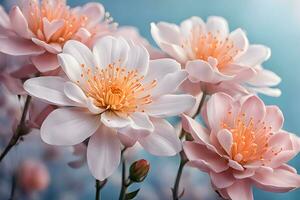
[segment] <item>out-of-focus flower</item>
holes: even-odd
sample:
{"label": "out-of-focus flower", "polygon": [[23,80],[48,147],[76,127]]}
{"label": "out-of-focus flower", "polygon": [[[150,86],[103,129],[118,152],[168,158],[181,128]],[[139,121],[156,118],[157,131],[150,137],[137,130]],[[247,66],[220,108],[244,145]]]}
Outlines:
{"label": "out-of-focus flower", "polygon": [[135,161],[130,167],[130,171],[129,178],[134,182],[142,182],[146,177],[149,171],[150,167],[150,165],[148,161],[144,159],[140,159],[142,160]]}
{"label": "out-of-focus flower", "polygon": [[179,63],[170,59],[149,60],[149,54],[144,47],[130,43],[122,38],[107,36],[98,41],[92,51],[87,47],[78,41],[70,41],[63,47],[63,53],[59,55],[59,60],[64,72],[68,75],[68,80],[60,77],[40,77],[27,80],[24,85],[25,90],[35,97],[59,106],[69,106],[52,111],[41,126],[41,137],[47,143],[55,145],[74,145],[82,142],[91,136],[87,149],[87,159],[90,170],[97,179],[103,180],[114,172],[120,161],[121,143],[127,146],[132,146],[137,141],[149,152],[156,155],[169,156],[174,155],[181,150],[181,143],[170,123],[163,119],[165,117],[178,115],[191,108],[196,101],[191,95],[179,94],[172,94],[187,76],[186,72],[180,69]]}
{"label": "out-of-focus flower", "polygon": [[224,93],[218,93],[213,95],[207,103],[203,116],[207,124],[207,129],[188,116],[183,116],[183,128],[188,132],[192,134],[195,140],[192,142],[184,142],[184,150],[189,160],[191,166],[198,168],[203,171],[209,173],[213,186],[225,199],[240,200],[238,199],[248,200],[253,199],[251,184],[268,191],[277,192],[285,192],[300,187],[300,177],[294,168],[286,164],[290,160],[299,152],[300,146],[300,139],[293,134],[287,132],[281,129],[283,124],[283,116],[279,108],[275,106],[265,106],[263,102],[256,96],[246,96],[242,100],[236,101]]}
{"label": "out-of-focus flower", "polygon": [[100,3],[89,3],[81,7],[71,8],[67,5],[65,0],[27,0],[25,1],[20,1],[18,6],[13,6],[8,15],[5,12],[1,6],[0,11],[0,52],[14,56],[29,56],[31,61],[40,72],[45,72],[57,69],[59,66],[57,59],[57,54],[61,52],[64,45],[68,40],[77,40],[89,45],[91,45],[95,39],[108,33],[111,27],[110,20],[106,20],[104,8]]}
{"label": "out-of-focus flower", "polygon": [[35,160],[26,160],[21,163],[17,172],[18,183],[22,189],[26,191],[27,192],[41,191],[47,188],[49,184],[50,180],[50,178],[49,173],[46,167],[42,162]]}
{"label": "out-of-focus flower", "polygon": [[270,57],[270,49],[261,45],[249,45],[248,40],[245,34],[241,29],[237,29],[230,33],[226,19],[219,17],[209,17],[205,24],[200,17],[192,17],[182,22],[180,26],[173,24],[162,22],[156,24],[152,23],[151,28],[152,36],[158,45],[162,50],[181,63],[183,67],[189,72],[189,81],[184,83],[183,88],[194,94],[200,91],[199,83],[201,83],[201,89],[207,93],[225,92],[231,95],[246,94],[250,92],[260,92],[272,96],[280,96],[280,90],[269,87],[277,85],[281,79],[274,73],[264,69],[260,65]]}
{"label": "out-of-focus flower", "polygon": [[137,28],[136,27],[128,26],[119,26],[112,35],[118,37],[122,37],[126,39],[126,40],[130,40],[134,42],[136,44],[142,45],[146,48],[149,53],[150,57],[150,59],[154,59],[165,58],[168,56],[160,50],[152,46],[145,38],[141,36]]}

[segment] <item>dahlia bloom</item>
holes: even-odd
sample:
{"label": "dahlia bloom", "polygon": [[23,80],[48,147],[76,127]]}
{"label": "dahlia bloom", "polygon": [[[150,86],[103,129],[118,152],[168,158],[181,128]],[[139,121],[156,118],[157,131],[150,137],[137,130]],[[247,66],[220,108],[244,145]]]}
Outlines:
{"label": "dahlia bloom", "polygon": [[224,93],[216,93],[208,100],[206,108],[202,114],[208,127],[201,126],[198,122],[187,116],[183,116],[183,126],[184,130],[192,134],[194,141],[188,141],[184,142],[183,147],[188,159],[190,165],[208,173],[210,176],[213,187],[226,199],[239,200],[239,199],[248,200],[253,199],[251,185],[253,184],[259,188],[269,191],[276,192],[285,192],[300,187],[300,177],[294,168],[285,163],[292,159],[299,151],[300,147],[300,141],[298,137],[281,129],[284,121],[283,116],[280,110],[277,106],[265,106],[263,102],[256,96],[249,96],[240,101],[236,101],[228,95]]}
{"label": "dahlia bloom", "polygon": [[[164,22],[160,22],[156,24],[151,23],[151,33],[158,46],[167,54],[181,63],[183,68],[187,70],[189,74],[189,81],[183,85],[183,88],[195,93],[201,89],[207,93],[225,92],[231,95],[244,94],[248,94],[251,92],[260,92],[272,96],[280,96],[280,90],[269,87],[277,85],[281,79],[274,73],[262,68],[261,64],[270,57],[270,49],[261,45],[250,45],[244,31],[239,29],[229,32],[227,21],[220,17],[209,17],[205,24],[200,17],[192,17],[180,23],[180,26]],[[201,88],[198,86],[201,81]]]}
{"label": "dahlia bloom", "polygon": [[123,38],[115,38],[111,36],[106,36],[99,40],[94,46],[92,51],[85,45],[77,41],[68,41],[63,48],[63,53],[58,55],[59,62],[68,78],[46,76],[27,80],[24,84],[25,90],[31,95],[45,101],[62,107],[50,113],[41,126],[41,137],[46,143],[54,145],[73,145],[81,143],[90,137],[87,149],[87,162],[92,173],[98,180],[103,180],[112,174],[120,162],[121,145],[130,146],[138,142],[149,152],[156,155],[167,156],[174,155],[181,150],[181,143],[175,132],[174,128],[163,118],[180,114],[194,106],[195,100],[191,95],[179,94],[172,94],[181,83],[186,79],[188,74],[180,68],[180,64],[170,59],[149,60],[149,55],[146,49],[142,46],[129,43]]}
{"label": "dahlia bloom", "polygon": [[0,9],[0,52],[14,56],[29,56],[35,67],[41,72],[45,72],[53,70],[59,67],[57,59],[57,54],[61,53],[63,45],[69,40],[77,40],[89,45],[98,37],[107,33],[110,26],[108,21],[104,20],[105,16],[105,12],[103,6],[98,3],[89,3],[81,7],[71,8],[67,5],[65,0],[30,0],[26,1],[20,1],[19,6],[14,6],[7,15],[2,7]]}

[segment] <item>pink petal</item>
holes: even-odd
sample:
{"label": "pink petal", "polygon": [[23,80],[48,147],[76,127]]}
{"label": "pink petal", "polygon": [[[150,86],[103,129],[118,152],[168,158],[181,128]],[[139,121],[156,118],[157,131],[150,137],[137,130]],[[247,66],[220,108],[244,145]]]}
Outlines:
{"label": "pink petal", "polygon": [[57,55],[49,53],[44,53],[44,54],[37,56],[32,57],[31,60],[32,62],[39,71],[43,73],[44,72],[51,71],[56,69],[60,66],[59,65],[57,58]]}
{"label": "pink petal", "polygon": [[118,133],[118,136],[121,143],[126,147],[132,147],[137,142],[137,138],[133,138],[127,135],[122,133]]}
{"label": "pink petal", "polygon": [[98,128],[100,124],[99,120],[100,120],[98,116],[93,115],[81,109],[73,108],[62,108],[54,111],[50,113],[43,123],[41,127],[41,136],[44,142],[53,145],[73,145],[78,144],[82,142],[93,134]]}
{"label": "pink petal", "polygon": [[251,186],[251,182],[247,180],[239,180],[241,181],[237,181],[232,185],[228,188],[227,187],[227,192],[231,200],[253,200],[253,195]]}
{"label": "pink petal", "polygon": [[11,28],[11,23],[9,17],[6,12],[2,6],[0,6],[0,27],[1,27],[5,29],[11,29],[12,27]]}
{"label": "pink petal", "polygon": [[200,82],[217,83],[222,81],[231,80],[232,78],[232,76],[224,75],[226,74],[221,74],[218,70],[213,68],[208,62],[201,60],[195,60],[191,61],[188,61],[186,65],[186,69],[189,74],[189,80],[192,82],[197,83],[195,82]]}
{"label": "pink petal", "polygon": [[223,39],[228,36],[229,30],[229,29],[227,21],[222,17],[212,16],[207,19],[206,27],[208,32],[215,33],[217,33],[218,32]]}
{"label": "pink petal", "polygon": [[239,171],[244,171],[244,169],[242,165],[237,162],[233,160],[229,159],[228,161],[228,165],[232,168]]}
{"label": "pink petal", "polygon": [[187,141],[183,143],[183,148],[185,153],[190,161],[201,161],[213,171],[217,173],[223,172],[224,171],[228,169],[228,164],[227,166],[226,160],[221,157],[215,152],[211,150],[210,150],[204,145],[198,143],[192,142],[187,142]]}
{"label": "pink petal", "polygon": [[142,112],[135,112],[130,115],[130,118],[133,120],[133,124],[132,122],[131,126],[133,129],[142,130],[140,129],[145,130],[151,132],[155,131],[154,130],[154,127],[149,117],[146,113]]}
{"label": "pink petal", "polygon": [[120,162],[121,148],[119,139],[115,130],[104,126],[101,126],[97,132],[91,137],[87,149],[87,160],[89,168],[91,172],[95,178],[101,181],[107,178],[114,173],[118,166]]}
{"label": "pink petal", "polygon": [[12,8],[9,14],[10,20],[16,33],[20,36],[27,39],[29,38],[29,33],[28,24],[26,19],[22,13],[18,6],[16,6]]}
{"label": "pink petal", "polygon": [[81,9],[81,13],[88,17],[89,25],[90,26],[92,27],[99,23],[104,18],[105,14],[105,10],[102,4],[94,2],[92,2],[84,5]]}
{"label": "pink petal", "polygon": [[92,34],[85,28],[81,28],[76,32],[75,37],[78,37],[78,40],[82,42],[83,43],[87,43],[88,41],[92,36]]}
{"label": "pink petal", "polygon": [[274,86],[278,85],[281,81],[281,79],[278,75],[271,71],[264,69],[260,69],[256,70],[256,75],[246,82],[254,86],[264,87],[265,86]]}
{"label": "pink petal", "polygon": [[237,179],[243,179],[251,177],[255,174],[255,170],[253,169],[246,169],[243,171],[235,171],[233,172],[233,176]]}
{"label": "pink petal", "polygon": [[217,133],[217,137],[220,144],[230,157],[231,153],[231,149],[233,141],[233,137],[231,132],[229,130],[225,129],[222,129]]}
{"label": "pink petal", "polygon": [[210,174],[209,173],[212,182],[218,189],[225,188],[229,187],[230,186],[234,183],[235,180],[231,172],[230,171],[226,171],[221,173],[216,173],[211,171]]}
{"label": "pink petal", "polygon": [[297,174],[283,168],[277,168],[279,169],[274,169],[273,172],[256,173],[251,179],[255,182],[256,186],[264,190],[274,192],[287,192],[293,189],[298,188],[300,187],[300,176]]}
{"label": "pink petal", "polygon": [[173,156],[175,155],[182,149],[181,142],[176,134],[174,127],[168,122],[166,120],[162,119],[158,119],[152,118],[152,122],[155,128],[155,130],[151,133],[148,136],[139,138],[139,142],[143,147],[143,148],[149,152],[154,155],[161,156]]}
{"label": "pink petal", "polygon": [[264,121],[268,125],[272,127],[272,131],[276,132],[280,130],[281,129],[283,125],[284,119],[283,115],[280,109],[276,106],[266,106],[266,113]]}
{"label": "pink petal", "polygon": [[37,45],[45,49],[49,52],[53,54],[57,54],[61,52],[62,50],[61,45],[56,43],[51,43],[49,44],[44,41],[40,40],[36,38],[32,38],[31,40]]}
{"label": "pink petal", "polygon": [[62,28],[65,22],[62,20],[56,19],[58,20],[52,20],[50,23],[48,19],[44,17],[43,20],[44,33],[46,37],[46,40],[49,41],[54,34]]}
{"label": "pink petal", "polygon": [[36,55],[41,54],[45,52],[46,51],[42,48],[33,43],[32,41],[24,39],[23,38],[10,36],[11,37],[0,37],[0,52],[11,55],[17,56],[32,55]]}
{"label": "pink petal", "polygon": [[240,29],[238,29],[234,30],[234,31],[230,33],[229,38],[232,42],[233,41],[235,47],[243,51],[247,50],[248,48],[249,43],[245,33],[244,31]]}
{"label": "pink petal", "polygon": [[221,121],[222,123],[225,119],[228,120],[228,112],[232,111],[233,103],[233,99],[228,95],[224,93],[215,93],[217,94],[212,95],[210,99],[208,100],[207,105],[207,115],[209,124],[211,128],[217,132],[217,131],[221,129]]}
{"label": "pink petal", "polygon": [[245,119],[247,124],[249,122],[252,117],[255,123],[259,121],[263,121],[264,117],[265,117],[266,109],[264,104],[262,100],[258,97],[253,95],[253,96],[246,97],[248,98],[243,102],[241,109],[241,114],[245,113]]}

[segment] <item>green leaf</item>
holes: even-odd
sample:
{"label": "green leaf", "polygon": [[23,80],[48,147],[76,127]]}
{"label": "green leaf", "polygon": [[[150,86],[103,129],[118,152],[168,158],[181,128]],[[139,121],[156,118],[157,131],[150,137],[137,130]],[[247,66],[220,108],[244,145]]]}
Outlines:
{"label": "green leaf", "polygon": [[126,194],[125,199],[126,200],[130,200],[134,198],[135,198],[138,193],[140,189],[138,189],[134,191]]}

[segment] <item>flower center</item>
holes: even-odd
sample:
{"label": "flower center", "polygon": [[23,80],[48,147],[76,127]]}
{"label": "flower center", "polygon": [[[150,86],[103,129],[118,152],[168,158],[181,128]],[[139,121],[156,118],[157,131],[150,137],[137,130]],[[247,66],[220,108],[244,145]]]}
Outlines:
{"label": "flower center", "polygon": [[[88,19],[88,17],[84,15],[80,15],[71,10],[66,4],[66,0],[42,0],[40,4],[38,0],[30,0],[29,7],[22,10],[28,22],[29,28],[34,35],[39,39],[44,41],[48,43],[55,43],[64,44],[68,40],[72,39],[78,30],[82,27],[86,26]],[[45,34],[45,29],[51,27],[44,27],[49,25],[45,25],[44,20],[48,20],[49,23],[56,22],[59,20],[64,23],[50,36]]]}
{"label": "flower center", "polygon": [[201,27],[195,27],[191,32],[188,39],[183,43],[182,47],[186,49],[191,60],[192,59],[200,59],[208,62],[208,58],[211,57],[215,58],[218,62],[217,66],[220,71],[227,65],[231,63],[236,55],[243,50],[238,48],[234,45],[234,42],[227,37],[225,39],[221,36],[219,30],[215,33],[209,32],[208,33],[202,30]]}
{"label": "flower center", "polygon": [[[249,122],[246,124],[246,114],[241,114],[233,121],[235,122],[231,123],[222,122],[221,127],[227,129],[231,132],[233,138],[233,142],[231,148],[231,155],[229,155],[232,159],[242,164],[250,163],[256,161],[260,161],[264,166],[266,161],[270,161],[270,154],[277,155],[282,149],[276,151],[273,147],[269,147],[269,138],[273,135],[272,131],[272,127],[268,126],[265,122],[260,122],[254,123],[254,119],[250,118]],[[231,112],[228,112],[228,119],[230,119]]]}
{"label": "flower center", "polygon": [[156,85],[158,81],[154,80],[149,83],[143,83],[144,76],[140,76],[137,70],[128,70],[124,67],[121,67],[115,64],[110,64],[104,69],[100,69],[96,67],[95,69],[88,68],[82,63],[82,72],[81,77],[82,79],[77,81],[78,84],[80,84],[86,95],[94,100],[94,104],[100,108],[115,111],[120,113],[129,114],[137,111],[144,112],[143,106],[152,102],[151,91]]}

